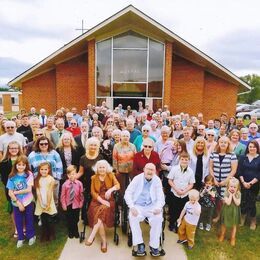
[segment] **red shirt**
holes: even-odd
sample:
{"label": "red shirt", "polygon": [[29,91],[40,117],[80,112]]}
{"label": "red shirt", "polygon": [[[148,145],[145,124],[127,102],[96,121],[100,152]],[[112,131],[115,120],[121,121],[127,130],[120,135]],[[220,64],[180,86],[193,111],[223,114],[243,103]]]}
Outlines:
{"label": "red shirt", "polygon": [[145,170],[143,170],[146,164],[149,163],[153,163],[156,167],[156,172],[157,176],[159,174],[160,166],[160,159],[158,153],[154,151],[152,151],[150,156],[149,159],[144,155],[144,151],[143,150],[135,154],[133,162],[133,168],[132,177],[133,177],[143,172]]}
{"label": "red shirt", "polygon": [[75,128],[69,127],[67,128],[66,129],[66,130],[72,133],[73,137],[74,137],[81,134],[80,128],[78,127]]}

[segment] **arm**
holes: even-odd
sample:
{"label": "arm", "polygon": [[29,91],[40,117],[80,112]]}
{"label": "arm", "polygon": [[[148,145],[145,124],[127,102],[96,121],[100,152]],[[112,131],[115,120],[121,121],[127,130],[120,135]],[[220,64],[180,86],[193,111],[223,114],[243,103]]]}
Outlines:
{"label": "arm", "polygon": [[53,180],[49,185],[47,193],[47,204],[46,209],[47,211],[50,207],[51,201],[53,194],[54,187],[55,183],[55,180]]}
{"label": "arm", "polygon": [[80,165],[79,170],[77,174],[77,177],[75,178],[79,179],[84,173],[84,168],[85,167],[81,166]]}
{"label": "arm", "polygon": [[59,154],[54,149],[54,157],[56,164],[56,179],[61,180],[63,175],[63,166],[61,158]]}
{"label": "arm", "polygon": [[241,203],[241,196],[237,196],[234,194],[232,194],[233,200],[236,206],[239,206]]}
{"label": "arm", "polygon": [[177,220],[178,227],[180,225],[183,218],[186,212],[185,207],[181,212],[181,213],[178,219]]}
{"label": "arm", "polygon": [[14,191],[9,189],[8,192],[8,194],[12,201],[16,203],[18,207],[21,212],[25,210],[25,208],[21,202],[17,199],[14,193]]}
{"label": "arm", "polygon": [[61,194],[60,199],[61,204],[64,211],[68,210],[67,209],[66,200],[66,181],[62,186]]}
{"label": "arm", "polygon": [[224,203],[228,205],[230,205],[232,201],[232,196],[233,198],[232,193],[231,195],[228,191],[228,197],[225,196],[224,199]]}
{"label": "arm", "polygon": [[36,190],[37,200],[38,200],[41,207],[42,207],[42,199],[41,194],[39,188],[36,188]]}
{"label": "arm", "polygon": [[210,159],[209,164],[209,174],[214,178],[214,182],[217,187],[219,186],[219,183],[216,179],[214,175],[214,169],[213,171],[214,167],[214,164],[213,159]]}
{"label": "arm", "polygon": [[115,145],[113,151],[112,158],[113,156],[113,169],[117,170],[116,171],[116,173],[120,172],[118,170],[118,154],[117,145]]}
{"label": "arm", "polygon": [[17,191],[13,191],[13,192],[15,195],[28,193],[32,191],[32,186],[31,185],[27,185],[29,186],[25,189]]}

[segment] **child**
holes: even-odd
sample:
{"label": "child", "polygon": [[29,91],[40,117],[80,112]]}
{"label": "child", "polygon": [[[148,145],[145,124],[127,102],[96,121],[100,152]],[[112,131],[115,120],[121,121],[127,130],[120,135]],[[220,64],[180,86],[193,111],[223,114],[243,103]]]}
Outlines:
{"label": "child", "polygon": [[60,197],[62,207],[64,211],[66,211],[67,222],[68,226],[68,237],[71,238],[76,237],[74,238],[79,238],[78,225],[80,208],[82,208],[84,199],[83,194],[83,187],[82,183],[78,180],[76,179],[77,173],[76,168],[74,165],[70,165],[67,169],[67,176],[68,178],[62,186],[61,199]]}
{"label": "child", "polygon": [[16,160],[13,165],[12,170],[8,178],[7,185],[8,193],[12,201],[14,216],[15,224],[17,229],[18,235],[17,248],[22,247],[24,242],[24,235],[23,228],[24,222],[26,225],[26,236],[29,241],[30,246],[34,244],[36,239],[34,227],[33,212],[34,208],[33,203],[33,196],[32,192],[33,180],[33,174],[29,170],[29,165],[27,157],[24,155],[20,155]]}
{"label": "child", "polygon": [[178,220],[177,221],[179,227],[178,231],[179,239],[177,242],[182,244],[186,242],[188,242],[188,249],[192,249],[194,246],[194,242],[196,227],[198,223],[201,211],[201,206],[198,202],[199,198],[199,193],[197,190],[193,189],[188,192],[189,200],[185,205],[182,211]]}
{"label": "child", "polygon": [[210,231],[211,227],[212,219],[216,203],[216,198],[219,197],[216,187],[214,185],[214,177],[210,175],[209,175],[205,177],[204,182],[205,184],[203,188],[201,189],[200,194],[200,198],[199,202],[202,207],[202,210],[199,223],[199,227],[202,231],[205,228],[206,231]]}
{"label": "child", "polygon": [[169,195],[169,211],[170,219],[169,230],[172,231],[177,232],[177,224],[176,222],[185,204],[188,200],[188,193],[192,188],[195,181],[194,173],[190,167],[188,167],[190,156],[186,153],[181,153],[179,157],[179,165],[173,166],[168,176],[168,182],[171,187],[171,191]]}
{"label": "child", "polygon": [[41,229],[41,236],[40,240],[43,242],[48,241],[55,239],[55,233],[54,218],[57,213],[57,210],[54,201],[53,193],[55,182],[54,177],[53,179],[52,174],[51,165],[47,162],[42,162],[38,167],[38,172],[37,176],[35,180],[35,184],[37,199],[35,213],[36,216],[41,216],[41,220],[42,224]]}
{"label": "child", "polygon": [[232,246],[235,246],[235,241],[237,226],[239,224],[240,220],[240,209],[241,197],[239,180],[234,177],[233,177],[228,180],[226,193],[225,191],[224,196],[224,204],[221,211],[221,229],[219,239],[220,243],[224,240],[226,231],[226,228],[231,228],[231,238],[230,242]]}

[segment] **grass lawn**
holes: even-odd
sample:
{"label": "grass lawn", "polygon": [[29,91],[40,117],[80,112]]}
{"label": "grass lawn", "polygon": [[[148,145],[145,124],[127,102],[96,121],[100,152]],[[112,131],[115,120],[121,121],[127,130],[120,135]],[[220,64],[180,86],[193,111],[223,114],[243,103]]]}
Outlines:
{"label": "grass lawn", "polygon": [[239,227],[237,234],[236,245],[234,248],[231,247],[228,239],[221,243],[217,239],[217,233],[219,230],[219,228],[215,226],[213,228],[210,232],[204,231],[197,229],[196,240],[195,239],[196,244],[193,250],[186,250],[187,255],[188,259],[192,259],[219,260],[229,259],[236,260],[249,260],[247,259],[253,260],[260,259],[260,204],[258,201],[258,217],[257,221],[258,225],[256,231],[251,231],[248,226],[243,227]]}
{"label": "grass lawn", "polygon": [[[2,184],[0,186],[0,259],[6,260],[19,259],[26,260],[37,259],[45,259],[43,260],[51,259],[53,260],[58,259],[63,248],[67,238],[66,233],[66,228],[65,224],[61,221],[57,224],[56,236],[56,240],[49,243],[40,243],[39,240],[36,240],[36,244],[32,246],[28,246],[27,242],[22,248],[16,249],[16,240],[12,236],[13,231],[12,228],[10,216],[5,210],[5,201],[4,188]],[[39,236],[39,230],[36,226],[36,233],[37,239]]]}

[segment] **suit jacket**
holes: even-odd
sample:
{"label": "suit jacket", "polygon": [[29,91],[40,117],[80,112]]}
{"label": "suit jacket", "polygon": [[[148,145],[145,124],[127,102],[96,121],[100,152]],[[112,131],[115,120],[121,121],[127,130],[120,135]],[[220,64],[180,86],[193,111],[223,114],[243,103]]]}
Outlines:
{"label": "suit jacket", "polygon": [[82,143],[82,134],[80,134],[76,136],[75,135],[74,139],[77,145],[78,150],[80,155],[81,156],[85,154],[85,149]]}
{"label": "suit jacket", "polygon": [[42,117],[43,116],[39,115],[40,125],[41,128],[45,127],[47,122],[47,116],[45,115],[43,120],[42,121]]}
{"label": "suit jacket", "polygon": [[[51,139],[52,144],[53,142],[54,147],[55,149],[59,141],[60,137],[59,133],[61,132],[59,130],[55,130],[50,133]],[[63,131],[62,129],[62,134],[68,132],[67,130],[66,132],[65,128]]]}

